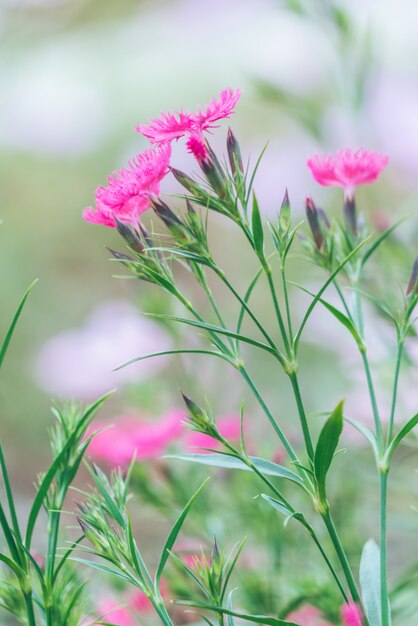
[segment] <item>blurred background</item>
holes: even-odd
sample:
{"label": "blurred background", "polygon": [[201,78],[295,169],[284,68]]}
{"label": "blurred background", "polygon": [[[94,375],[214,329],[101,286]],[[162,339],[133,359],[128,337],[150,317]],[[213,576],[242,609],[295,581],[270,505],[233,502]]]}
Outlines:
{"label": "blurred background", "polygon": [[[123,165],[147,144],[133,128],[166,110],[195,110],[226,86],[242,89],[242,96],[231,123],[245,156],[254,162],[268,141],[255,185],[264,215],[274,217],[287,186],[296,220],[302,219],[304,197],[311,193],[325,208],[340,210],[340,194],[315,186],[304,163],[313,152],[363,146],[388,153],[391,164],[377,185],[359,191],[359,203],[379,228],[417,209],[418,141],[418,4],[412,0],[213,0],[209,3],[198,0],[3,0],[0,6],[0,75],[2,90],[0,109],[0,325],[3,333],[24,289],[35,277],[39,278],[15,335],[0,381],[0,431],[14,483],[21,492],[23,511],[37,472],[45,468],[49,452],[46,430],[51,423],[50,402],[76,398],[86,402],[117,386],[118,392],[101,413],[104,421],[137,414],[138,419],[159,420],[180,406],[179,387],[211,402],[215,415],[235,415],[246,392],[234,374],[214,363],[191,364],[187,359],[162,359],[112,373],[114,367],[138,354],[190,342],[190,335],[139,315],[139,311],[169,311],[169,301],[150,286],[116,279],[106,246],[121,249],[120,238],[110,229],[89,225],[81,219],[81,209],[93,203],[95,189],[111,171]],[[369,420],[369,409],[358,360],[347,336],[318,314],[307,331],[302,382],[311,413],[328,410],[344,395],[353,417]],[[404,481],[402,471],[391,483],[397,498],[392,515],[400,532],[392,538],[393,572],[413,563],[407,542],[416,537],[418,521],[409,508],[416,503],[416,481]],[[243,291],[254,268],[231,225],[215,216],[211,237],[219,259]],[[417,248],[417,220],[414,216],[393,240],[380,279],[392,278],[405,286]],[[374,496],[359,492],[347,481],[348,502],[335,486],[336,498],[341,497],[341,518],[361,524],[360,536],[352,540],[354,555],[368,535],[375,535]],[[391,374],[394,340],[385,324],[379,320],[369,329],[383,408],[387,413],[387,389]],[[280,376],[262,363],[256,365],[265,390],[298,442],[292,398]],[[407,417],[416,412],[418,343],[413,338],[405,367],[400,406]],[[249,426],[258,453],[274,458],[283,452],[272,443],[262,416],[248,398]],[[361,448],[340,460],[341,472],[356,460],[356,473],[374,490],[371,460]],[[223,533],[229,546],[249,531],[238,521],[222,531],[220,519],[208,520],[207,528]],[[195,166],[182,145],[175,145],[173,164],[185,171]],[[226,123],[214,134],[213,145],[225,153]],[[255,594],[252,603],[264,612],[278,607]],[[292,278],[306,277],[306,264],[295,259]],[[293,299],[296,318],[307,301],[296,292]],[[408,471],[415,468],[415,448],[406,451]],[[292,598],[292,584],[286,581],[282,607]],[[179,191],[169,176],[164,183],[165,194]],[[270,320],[261,295],[256,307]],[[248,542],[257,553],[257,528]],[[307,279],[318,282],[321,274],[313,272]],[[360,446],[352,432],[346,440]],[[294,586],[302,585],[296,572]],[[245,488],[252,497],[254,485]]]}

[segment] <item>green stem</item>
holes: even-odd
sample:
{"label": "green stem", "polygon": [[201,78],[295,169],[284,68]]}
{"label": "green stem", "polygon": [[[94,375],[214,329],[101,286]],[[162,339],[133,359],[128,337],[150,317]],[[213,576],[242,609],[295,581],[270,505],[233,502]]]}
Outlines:
{"label": "green stem", "polygon": [[28,592],[23,594],[26,607],[27,614],[28,620],[28,626],[36,626],[36,622],[33,603],[32,592]]}
{"label": "green stem", "polygon": [[228,288],[231,292],[245,309],[247,313],[255,324],[270,346],[277,353],[277,347],[269,335],[250,308],[243,298],[242,298],[229,281],[224,272],[217,266],[213,264],[212,268],[215,272]]}
{"label": "green stem", "polygon": [[370,399],[372,407],[373,416],[375,427],[378,446],[380,452],[383,452],[383,435],[377,404],[373,381],[371,373],[367,355],[365,350],[361,350],[361,355],[364,367]]}
{"label": "green stem", "polygon": [[398,337],[397,357],[396,362],[394,378],[392,399],[391,406],[390,417],[388,426],[387,437],[387,441],[386,445],[389,446],[392,438],[393,433],[394,419],[396,406],[398,385],[400,369],[402,359],[403,349],[404,343],[402,338]]}
{"label": "green stem", "polygon": [[329,511],[328,511],[322,515],[322,517],[332,542],[344,573],[352,599],[356,602],[360,602],[360,596],[345,552],[340,540],[335,526],[333,520]]}
{"label": "green stem", "polygon": [[382,626],[390,626],[390,619],[388,593],[387,574],[387,479],[388,475],[387,472],[380,472],[380,580],[381,620]]}
{"label": "green stem", "polygon": [[344,599],[347,604],[348,598],[346,593],[343,587],[333,566],[324,550],[321,545],[315,533],[312,530],[311,536],[315,544],[320,552],[326,563]]}
{"label": "green stem", "polygon": [[313,460],[314,456],[314,449],[311,437],[308,423],[301,396],[296,372],[289,376],[292,386],[295,398],[299,416],[304,439],[305,444],[307,452],[309,459]]}
{"label": "green stem", "polygon": [[286,276],[286,269],[284,265],[281,269],[282,283],[285,302],[286,315],[288,328],[289,337],[291,338],[293,337],[293,333],[291,319],[289,300],[287,285]]}
{"label": "green stem", "polygon": [[270,266],[266,265],[264,269],[268,282],[273,302],[277,320],[285,349],[288,357],[290,357],[291,353],[290,346],[285,327],[279,304]]}
{"label": "green stem", "polygon": [[[201,272],[202,285],[210,303],[221,326],[226,329],[226,326],[222,315],[217,305],[207,281],[204,271]],[[231,338],[227,338],[232,348],[233,348],[233,342]]]}
{"label": "green stem", "polygon": [[252,379],[244,366],[242,366],[238,369],[245,380],[256,398],[282,443],[292,462],[296,463],[298,468],[299,460],[296,453],[280,427],[276,421]]}

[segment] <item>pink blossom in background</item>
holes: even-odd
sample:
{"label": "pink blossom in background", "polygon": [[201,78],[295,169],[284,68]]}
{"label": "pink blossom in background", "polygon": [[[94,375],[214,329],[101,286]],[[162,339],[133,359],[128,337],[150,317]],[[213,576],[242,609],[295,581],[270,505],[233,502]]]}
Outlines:
{"label": "pink blossom in background", "polygon": [[[138,589],[136,589],[129,595],[128,600],[129,605],[134,612],[140,613],[148,613],[154,610],[153,606],[150,600],[145,593]],[[163,577],[160,581],[160,591],[163,598],[167,598],[169,591],[168,585],[165,579]]]}
{"label": "pink blossom in background", "polygon": [[388,157],[380,153],[360,148],[354,151],[347,149],[341,150],[333,155],[322,155],[318,154],[308,159],[307,164],[311,171],[314,178],[320,185],[327,186],[337,186],[342,187],[347,195],[352,195],[356,186],[374,182],[388,163]]}
{"label": "pink blossom in background", "polygon": [[160,419],[155,421],[145,420],[141,416],[129,415],[121,418],[112,426],[110,422],[106,423],[97,421],[93,423],[88,432],[87,437],[96,431],[100,431],[89,444],[88,453],[91,458],[97,461],[102,461],[113,467],[129,465],[134,455],[139,460],[158,458],[165,453],[169,444],[179,436],[182,430],[181,422],[184,418],[184,412],[175,410],[170,412]]}
{"label": "pink blossom in background", "polygon": [[167,364],[169,357],[161,356],[130,365],[118,371],[112,371],[117,367],[135,356],[169,349],[172,345],[171,337],[159,324],[140,315],[131,304],[122,300],[116,300],[103,303],[95,309],[80,328],[66,330],[50,338],[40,349],[34,363],[33,376],[41,388],[52,395],[67,398],[76,397],[86,402],[95,399],[100,395],[124,383],[136,381],[140,382],[154,375]]}
{"label": "pink blossom in background", "polygon": [[363,624],[362,616],[358,607],[354,602],[349,602],[351,603],[346,604],[342,607],[342,611],[341,613],[343,621],[344,626],[362,626]]}
{"label": "pink blossom in background", "polygon": [[311,605],[307,605],[297,610],[292,612],[286,616],[286,620],[292,621],[300,626],[332,626],[330,622],[324,620],[321,612],[315,607]]}
{"label": "pink blossom in background", "polygon": [[84,210],[83,217],[86,221],[114,228],[116,226],[115,217],[119,220],[133,225],[137,225],[141,214],[149,208],[152,195],[159,193],[160,182],[167,173],[171,151],[170,146],[166,144],[155,149],[149,149],[137,155],[129,164],[128,168],[122,168],[108,177],[108,185],[98,187],[95,195],[96,208],[89,207]]}
{"label": "pink blossom in background", "polygon": [[98,612],[102,618],[100,621],[105,621],[113,624],[116,626],[135,626],[135,622],[133,619],[131,614],[128,609],[121,607],[121,603],[111,600],[106,600],[101,602],[98,608]]}
{"label": "pink blossom in background", "polygon": [[[238,415],[223,416],[216,420],[216,423],[219,431],[224,438],[232,442],[240,440],[240,416]],[[220,444],[216,440],[209,436],[195,431],[187,431],[185,436],[187,448],[195,452],[196,452],[196,448],[211,448],[216,449],[220,447]],[[205,453],[204,449],[199,451]]]}
{"label": "pink blossom in background", "polygon": [[199,162],[206,158],[207,152],[203,138],[203,132],[215,128],[217,121],[230,117],[240,97],[240,90],[225,89],[220,92],[219,99],[213,98],[206,108],[195,113],[165,113],[158,119],[154,119],[146,124],[141,124],[136,127],[137,131],[155,144],[165,145],[182,137],[187,137],[186,146]]}

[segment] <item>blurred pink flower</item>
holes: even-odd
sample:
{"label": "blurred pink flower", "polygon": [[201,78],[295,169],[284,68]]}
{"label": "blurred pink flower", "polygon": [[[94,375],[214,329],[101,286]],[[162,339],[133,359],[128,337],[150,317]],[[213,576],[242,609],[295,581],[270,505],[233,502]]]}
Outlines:
{"label": "blurred pink flower", "polygon": [[158,458],[165,452],[169,444],[178,437],[182,429],[181,422],[185,414],[181,411],[173,410],[157,421],[152,422],[133,415],[128,415],[119,419],[113,427],[108,423],[95,421],[88,432],[88,436],[97,430],[104,429],[95,436],[89,445],[88,452],[89,456],[95,460],[104,462],[111,466],[124,466],[130,463],[134,455],[140,460]]}
{"label": "blurred pink flower", "polygon": [[344,625],[345,626],[362,626],[363,624],[362,616],[358,607],[354,602],[349,602],[351,603],[346,604],[342,607],[342,611],[341,613]]}
{"label": "blurred pink flower", "polygon": [[167,144],[156,149],[148,149],[137,155],[129,164],[129,168],[122,168],[108,177],[108,185],[98,187],[96,191],[96,208],[89,207],[84,210],[83,217],[86,221],[111,227],[116,227],[115,218],[123,222],[129,223],[135,226],[138,222],[140,215],[150,207],[150,199],[153,194],[158,194],[160,181],[164,178],[167,173],[171,151],[170,146]]}
{"label": "blurred pink flower", "polygon": [[327,186],[338,186],[342,187],[347,195],[352,195],[355,187],[362,184],[371,183],[375,181],[388,162],[388,157],[380,153],[359,148],[355,151],[348,149],[338,151],[336,154],[326,156],[318,154],[308,159],[307,164],[311,171],[314,178],[320,185]]}
{"label": "blurred pink flower", "polygon": [[170,336],[158,323],[140,316],[135,308],[128,302],[115,300],[104,303],[94,309],[82,327],[63,331],[49,339],[40,349],[35,361],[34,375],[40,387],[49,393],[63,397],[76,397],[82,400],[89,401],[120,384],[147,379],[166,365],[168,357],[162,356],[136,363],[117,371],[112,371],[118,366],[137,355],[155,352],[170,348],[172,344]]}
{"label": "blurred pink flower", "polygon": [[324,620],[322,615],[320,611],[315,607],[311,605],[307,605],[291,613],[286,616],[286,620],[292,621],[301,626],[332,626],[329,622]]}
{"label": "blurred pink flower", "polygon": [[200,110],[196,113],[163,113],[159,119],[154,119],[146,124],[141,124],[136,127],[137,131],[154,143],[162,145],[167,144],[176,139],[187,136],[187,149],[195,156],[198,161],[204,160],[208,154],[203,139],[203,132],[215,127],[215,122],[227,118],[234,112],[234,108],[240,97],[240,90],[225,89],[220,92],[219,99],[213,98],[204,110]]}
{"label": "blurred pink flower", "polygon": [[132,617],[132,616],[128,609],[121,607],[120,603],[118,603],[112,600],[106,600],[101,602],[98,608],[98,612],[103,618],[101,621],[112,623],[116,626],[135,626],[135,622]]}
{"label": "blurred pink flower", "polygon": [[[129,605],[135,612],[140,613],[147,613],[153,610],[153,606],[150,600],[145,593],[138,589],[136,589],[129,595],[128,599]],[[160,591],[163,598],[167,597],[169,593],[169,589],[166,581],[163,577],[160,582]]]}
{"label": "blurred pink flower", "polygon": [[[240,440],[240,415],[231,415],[222,417],[216,420],[217,426],[219,431],[224,438],[232,442]],[[186,447],[196,452],[195,448],[211,448],[216,449],[220,447],[220,444],[216,440],[209,436],[195,431],[188,431],[186,434]],[[206,453],[205,449],[199,451]]]}

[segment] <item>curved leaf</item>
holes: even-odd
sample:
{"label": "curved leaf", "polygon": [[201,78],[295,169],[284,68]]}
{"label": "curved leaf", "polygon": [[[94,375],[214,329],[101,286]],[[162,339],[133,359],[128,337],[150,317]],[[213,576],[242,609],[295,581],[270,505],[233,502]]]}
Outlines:
{"label": "curved leaf", "polygon": [[334,456],[343,427],[343,402],[340,402],[325,423],[319,436],[314,456],[314,469],[317,482],[319,496],[322,501],[326,501],[326,477]]}
{"label": "curved leaf", "polygon": [[[188,461],[208,466],[212,466],[220,468],[233,469],[237,469],[251,472],[253,470],[239,458],[227,454],[217,453],[211,454],[188,454],[170,455],[165,457],[179,460]],[[274,462],[257,457],[249,456],[250,460],[260,473],[286,479],[298,484],[304,486],[303,480],[296,474],[290,470]]]}

